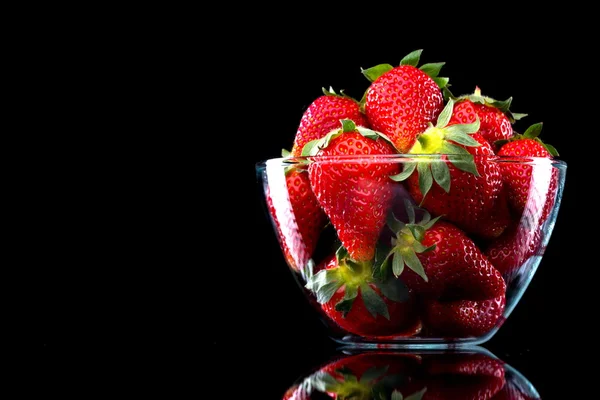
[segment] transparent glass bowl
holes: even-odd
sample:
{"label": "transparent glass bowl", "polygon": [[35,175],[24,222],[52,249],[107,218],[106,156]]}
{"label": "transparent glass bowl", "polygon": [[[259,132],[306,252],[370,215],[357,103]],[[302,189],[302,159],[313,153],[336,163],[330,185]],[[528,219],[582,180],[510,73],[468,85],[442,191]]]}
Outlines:
{"label": "transparent glass bowl", "polygon": [[364,347],[442,347],[481,344],[490,339],[507,319],[527,288],[539,264],[554,227],[563,191],[566,173],[566,162],[557,159],[475,156],[471,161],[477,171],[462,166],[460,156],[420,155],[401,154],[328,157],[277,158],[257,163],[256,169],[267,216],[271,221],[288,267],[318,315],[325,324],[332,339],[343,344]]}
{"label": "transparent glass bowl", "polygon": [[540,399],[540,396],[532,384],[517,370],[484,348],[474,346],[470,348],[453,351],[427,350],[422,351],[406,350],[351,352],[335,357],[294,382],[281,398],[300,400],[337,398],[378,399],[507,399],[515,400],[526,399]]}

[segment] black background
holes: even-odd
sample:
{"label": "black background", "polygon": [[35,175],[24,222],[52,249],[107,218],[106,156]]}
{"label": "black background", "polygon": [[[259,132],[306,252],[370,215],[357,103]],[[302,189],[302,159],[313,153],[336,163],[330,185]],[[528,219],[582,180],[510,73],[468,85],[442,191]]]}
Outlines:
{"label": "black background", "polygon": [[[590,322],[597,313],[593,289],[596,207],[588,188],[593,187],[597,124],[597,83],[586,15],[566,11],[560,17],[508,16],[496,23],[438,14],[434,22],[428,13],[407,24],[406,17],[384,22],[381,8],[365,22],[360,9],[349,19],[315,11],[316,20],[292,22],[294,10],[271,17],[261,9],[252,9],[260,15],[235,22],[225,17],[217,28],[196,27],[211,19],[207,14],[193,22],[157,27],[145,45],[154,71],[145,82],[145,93],[166,88],[167,94],[150,97],[169,110],[169,129],[150,139],[158,150],[146,156],[151,172],[138,165],[125,184],[136,186],[139,177],[152,181],[138,201],[127,202],[124,230],[112,228],[103,248],[82,256],[82,268],[103,259],[96,269],[67,276],[47,274],[54,286],[46,292],[44,328],[47,372],[57,372],[56,365],[72,355],[71,371],[81,365],[109,365],[103,371],[108,383],[125,381],[144,370],[141,387],[184,387],[206,395],[207,386],[233,397],[240,392],[276,400],[294,380],[339,352],[288,271],[263,205],[255,172],[256,162],[279,156],[282,148],[290,149],[302,113],[321,92],[321,88],[330,86],[360,99],[368,83],[359,70],[381,63],[397,64],[410,50],[423,49],[421,62],[446,62],[440,75],[449,77],[454,94],[471,93],[477,84],[486,95],[502,100],[513,96],[512,111],[529,114],[514,127],[522,131],[531,123],[544,122],[542,138],[557,148],[568,169],[562,205],[551,240],[532,283],[505,325],[484,346],[522,372],[546,399],[588,390],[587,371],[580,361],[592,356],[591,346],[596,336]],[[86,282],[102,282],[102,288],[90,295]],[[147,380],[155,376],[178,376],[178,381]],[[131,250],[125,258],[111,254],[114,248]],[[141,237],[145,245],[131,249],[130,244]],[[109,201],[118,203],[122,196],[120,189]],[[227,162],[209,160],[212,155],[227,157]],[[564,20],[576,20],[574,27],[565,28]],[[162,146],[170,146],[168,161]],[[62,375],[59,386],[70,380]],[[236,7],[236,15],[248,11]]]}

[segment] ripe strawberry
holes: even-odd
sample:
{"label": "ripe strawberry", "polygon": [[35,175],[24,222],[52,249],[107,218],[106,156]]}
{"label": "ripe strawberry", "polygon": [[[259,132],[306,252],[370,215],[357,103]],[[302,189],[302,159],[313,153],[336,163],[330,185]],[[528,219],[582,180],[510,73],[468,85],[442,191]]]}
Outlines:
{"label": "ripe strawberry", "polygon": [[502,176],[493,150],[488,142],[478,133],[479,127],[478,120],[471,124],[450,124],[454,108],[454,101],[450,99],[440,115],[435,126],[431,125],[427,130],[419,135],[410,152],[414,154],[431,154],[430,157],[421,156],[410,162],[404,163],[403,172],[391,178],[398,181],[406,180],[407,188],[415,200],[435,216],[443,215],[444,219],[453,223],[470,234],[486,239],[499,236],[509,223],[510,217],[502,195]]}
{"label": "ripe strawberry", "polygon": [[326,315],[336,324],[347,332],[353,334],[367,337],[398,336],[407,336],[416,334],[420,329],[420,323],[412,296],[408,290],[400,281],[389,276],[383,279],[374,275],[372,262],[356,262],[350,258],[344,248],[340,247],[337,253],[325,260],[319,271],[308,278],[306,288],[313,292]]}
{"label": "ripe strawberry", "polygon": [[481,336],[486,334],[500,322],[505,305],[505,295],[503,294],[495,298],[486,300],[457,300],[445,301],[433,300],[426,303],[423,318],[426,326],[431,335],[435,336],[456,337]]}
{"label": "ripe strawberry", "polygon": [[542,128],[542,123],[538,123],[531,126],[521,135],[517,134],[509,141],[501,145],[498,155],[504,157],[514,157],[516,162],[504,162],[501,166],[505,184],[508,191],[509,204],[518,216],[527,218],[531,229],[538,229],[548,217],[553,208],[558,186],[558,170],[551,165],[552,158],[558,154],[554,147],[544,143],[538,138]]}
{"label": "ripe strawberry", "polygon": [[[342,120],[342,129],[334,130],[322,139],[308,143],[303,152],[310,156],[314,156],[308,166],[310,183],[318,201],[333,225],[341,242],[355,261],[373,260],[377,240],[384,225],[387,211],[391,205],[395,183],[388,176],[399,173],[399,166],[381,155],[395,154],[393,147],[375,132],[362,127],[357,127],[351,120]],[[361,162],[345,162],[342,156],[363,155]]]}
{"label": "ripe strawberry", "polygon": [[506,382],[504,386],[501,391],[499,391],[497,395],[493,397],[493,400],[538,400],[541,398],[532,386],[528,383],[520,382],[516,376],[512,375],[506,380]]}
{"label": "ripe strawberry", "polygon": [[371,127],[389,137],[399,151],[405,154],[413,145],[417,136],[427,128],[429,124],[437,118],[443,107],[443,97],[441,88],[447,84],[448,79],[437,76],[444,63],[438,63],[426,64],[417,69],[422,50],[418,50],[409,54],[401,61],[399,66],[394,67],[388,64],[383,64],[364,70],[363,74],[372,82],[365,93],[364,102],[364,109]]}
{"label": "ripe strawberry", "polygon": [[481,353],[449,353],[441,356],[433,356],[424,360],[424,368],[427,372],[424,384],[427,388],[426,394],[422,399],[447,399],[476,400],[491,399],[501,390],[505,383],[505,374],[503,362]]}
{"label": "ripe strawberry", "polygon": [[540,229],[532,229],[528,226],[524,224],[514,224],[499,237],[495,239],[489,244],[484,253],[497,270],[508,280],[529,258],[537,253],[540,248],[542,235]]}
{"label": "ripe strawberry", "polygon": [[313,254],[321,231],[327,222],[327,218],[312,191],[307,171],[298,165],[287,170],[285,174],[285,180],[281,179],[278,186],[277,177],[269,176],[269,184],[266,197],[268,208],[281,246],[286,260],[291,267],[297,271],[302,271]]}
{"label": "ripe strawberry", "polygon": [[322,138],[332,130],[338,128],[340,119],[349,119],[354,121],[356,125],[368,127],[368,123],[366,117],[360,110],[359,103],[353,98],[343,95],[336,94],[333,89],[327,90],[323,88],[323,95],[317,98],[311,103],[303,114],[295,136],[294,143],[292,148],[291,155],[295,157],[301,156],[302,150],[308,142]]}
{"label": "ripe strawberry", "polygon": [[[451,224],[437,219],[431,220],[427,212],[420,224],[409,223],[405,224],[391,218],[388,222],[392,230],[398,233],[390,252],[393,256],[393,273],[401,279],[412,291],[428,298],[484,300],[504,295],[506,286],[501,274],[490,263],[471,239],[463,231]],[[404,269],[404,262],[408,265],[410,269]]]}
{"label": "ripe strawberry", "polygon": [[494,143],[499,140],[509,140],[513,135],[513,129],[512,124],[527,114],[522,114],[512,113],[509,109],[512,101],[512,97],[504,101],[500,101],[487,97],[482,96],[479,87],[476,87],[474,94],[462,96],[456,99],[455,109],[449,124],[469,124],[475,122],[478,118],[480,122],[480,128],[478,132],[494,147]]}

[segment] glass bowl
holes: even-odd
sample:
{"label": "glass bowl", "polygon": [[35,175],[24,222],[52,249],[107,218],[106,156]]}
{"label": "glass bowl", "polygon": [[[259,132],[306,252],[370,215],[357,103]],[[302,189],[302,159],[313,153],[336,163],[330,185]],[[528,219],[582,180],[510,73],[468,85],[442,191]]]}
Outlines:
{"label": "glass bowl", "polygon": [[296,400],[323,399],[335,398],[344,399],[505,399],[513,400],[530,399],[540,399],[540,396],[532,384],[517,370],[482,347],[474,346],[470,348],[453,351],[421,350],[351,352],[337,356],[298,379],[289,388],[283,395],[282,399]]}
{"label": "glass bowl", "polygon": [[392,155],[326,156],[276,158],[257,163],[256,169],[267,216],[271,221],[288,268],[334,340],[343,344],[364,347],[444,347],[480,344],[489,340],[499,329],[520,300],[537,269],[555,224],[565,182],[566,162],[554,158],[482,156],[446,155],[396,154]]}

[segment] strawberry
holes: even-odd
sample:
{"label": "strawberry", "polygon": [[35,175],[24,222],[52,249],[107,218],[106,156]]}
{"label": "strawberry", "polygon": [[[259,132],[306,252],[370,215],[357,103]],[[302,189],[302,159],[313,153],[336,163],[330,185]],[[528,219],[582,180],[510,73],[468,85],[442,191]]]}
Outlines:
{"label": "strawberry", "polygon": [[527,114],[522,114],[512,113],[509,109],[512,101],[512,97],[504,101],[498,101],[489,97],[482,96],[480,88],[476,87],[474,93],[456,98],[455,109],[449,124],[469,124],[474,122],[479,118],[480,124],[479,134],[493,146],[496,141],[501,140],[509,140],[513,135],[513,129],[512,125],[518,120]]}
{"label": "strawberry", "polygon": [[324,261],[318,272],[308,278],[306,288],[312,291],[325,314],[336,324],[346,332],[366,337],[399,336],[415,335],[420,329],[420,324],[412,296],[402,282],[389,276],[384,278],[373,273],[373,262],[357,262],[351,259],[345,248],[341,247],[336,253]]}
{"label": "strawberry", "polygon": [[414,162],[405,163],[402,173],[391,178],[398,181],[406,180],[408,190],[418,203],[436,216],[443,215],[444,219],[453,223],[470,234],[486,239],[499,236],[509,223],[510,217],[502,197],[503,183],[500,168],[490,144],[478,133],[479,127],[478,120],[471,124],[449,124],[454,108],[454,101],[450,99],[439,117],[435,126],[431,126],[419,136],[410,153],[421,154],[432,154],[430,158],[420,157]]}
{"label": "strawberry", "polygon": [[487,333],[492,329],[500,322],[505,306],[505,295],[503,294],[495,298],[486,300],[458,300],[444,301],[434,300],[426,302],[424,314],[423,313],[424,322],[429,332],[434,336],[459,337],[476,336],[481,336]]}
{"label": "strawberry", "polygon": [[422,50],[418,50],[411,53],[401,60],[400,65],[395,67],[389,64],[383,64],[364,70],[363,74],[371,83],[365,92],[364,101],[364,109],[372,129],[382,133],[391,139],[397,149],[402,153],[407,152],[413,145],[418,134],[424,131],[430,123],[437,118],[443,107],[443,96],[440,88],[447,84],[448,79],[438,77],[439,72],[444,63],[436,63],[426,64],[417,69]]}
{"label": "strawberry", "polygon": [[504,379],[505,375],[504,362],[482,352],[461,352],[459,353],[451,353],[440,356],[434,356],[426,360],[424,367],[429,375],[446,375],[450,374],[455,375],[487,376]]}
{"label": "strawberry", "polygon": [[[461,230],[450,223],[436,219],[430,220],[429,214],[425,211],[423,219],[419,224],[415,224],[412,215],[409,223],[405,224],[392,217],[388,219],[389,226],[397,235],[389,255],[393,255],[392,264],[393,274],[398,277],[414,292],[431,299],[456,299],[485,300],[505,295],[506,286],[501,274],[495,269],[472,240]],[[409,268],[404,268],[405,263]]]}
{"label": "strawberry", "polygon": [[297,271],[302,271],[314,252],[320,232],[328,221],[312,191],[307,171],[300,166],[295,166],[286,170],[284,180],[274,175],[269,175],[269,184],[266,191],[267,206],[286,260],[291,267]]}
{"label": "strawberry", "polygon": [[520,379],[511,374],[506,381],[504,387],[493,398],[493,400],[539,400],[541,397],[535,390],[529,382],[525,383],[518,380]]}
{"label": "strawberry", "polygon": [[538,229],[548,217],[553,208],[558,186],[558,170],[552,166],[552,159],[559,154],[554,147],[544,143],[538,138],[542,128],[542,122],[530,126],[523,135],[517,134],[510,140],[501,144],[498,155],[504,157],[515,157],[515,162],[504,162],[501,166],[505,184],[508,190],[509,204],[518,216],[527,218],[531,229]]}
{"label": "strawberry", "polygon": [[499,237],[491,242],[487,247],[484,253],[497,270],[507,279],[523,265],[529,258],[537,253],[540,248],[542,235],[540,229],[532,229],[524,224],[514,224]]}
{"label": "strawberry", "polygon": [[[322,139],[310,142],[306,145],[303,154],[314,157],[310,160],[308,168],[311,186],[319,203],[333,225],[342,244],[356,261],[373,260],[377,240],[385,222],[386,214],[393,200],[394,182],[388,176],[399,173],[399,166],[386,158],[377,156],[395,154],[394,148],[376,132],[362,127],[358,127],[350,120],[342,120],[342,128],[332,131]],[[343,156],[362,156],[361,162],[344,162]]]}
{"label": "strawberry", "polygon": [[291,155],[295,157],[301,156],[302,150],[308,142],[322,138],[332,130],[338,128],[340,119],[349,119],[354,121],[356,125],[364,126],[368,128],[368,123],[366,117],[360,110],[359,103],[354,99],[345,95],[338,95],[331,88],[327,90],[323,88],[323,95],[317,98],[311,103],[303,114],[295,136],[294,143],[292,148]]}

